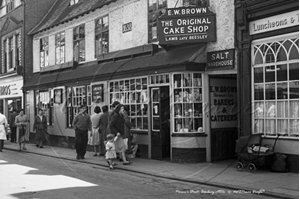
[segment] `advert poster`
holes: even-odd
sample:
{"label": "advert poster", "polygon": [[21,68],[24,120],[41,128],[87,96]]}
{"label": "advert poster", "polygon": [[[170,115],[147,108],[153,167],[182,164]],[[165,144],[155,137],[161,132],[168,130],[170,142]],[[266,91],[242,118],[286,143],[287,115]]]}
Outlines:
{"label": "advert poster", "polygon": [[237,112],[238,114],[237,105],[237,82],[235,79],[211,78],[210,81],[210,112],[211,128],[227,128],[236,127],[237,125]]}
{"label": "advert poster", "polygon": [[157,23],[159,39],[159,45],[170,45],[186,43],[205,42],[212,42],[216,41],[216,15],[207,8],[209,7],[183,7],[181,8],[175,8],[167,9],[165,13],[159,18]]}

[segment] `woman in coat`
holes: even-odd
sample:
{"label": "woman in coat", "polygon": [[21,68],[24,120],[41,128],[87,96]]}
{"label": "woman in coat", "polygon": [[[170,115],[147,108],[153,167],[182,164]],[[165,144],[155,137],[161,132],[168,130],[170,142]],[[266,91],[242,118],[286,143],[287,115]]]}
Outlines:
{"label": "woman in coat", "polygon": [[1,113],[2,111],[0,113],[0,151],[1,153],[4,146],[4,140],[7,140],[6,129],[6,128],[8,124],[6,117]]}
{"label": "woman in coat", "polygon": [[117,153],[119,153],[122,159],[124,165],[126,165],[130,164],[130,162],[126,160],[125,154],[126,148],[124,141],[122,137],[123,136],[124,136],[125,131],[124,126],[125,128],[125,121],[120,111],[123,106],[123,105],[120,104],[115,107],[111,116],[111,120],[109,124],[110,132],[110,133],[118,136],[118,138],[115,142],[115,149]]}
{"label": "woman in coat", "polygon": [[43,111],[42,109],[38,109],[38,114],[35,118],[33,126],[33,131],[36,131],[36,147],[41,148],[43,148],[43,142],[46,141],[47,141],[47,120],[45,116],[43,115]]}
{"label": "woman in coat", "polygon": [[[15,121],[15,123],[17,127],[17,141],[19,144],[19,151],[23,150],[27,150],[25,146],[26,141],[29,141],[29,132],[27,127],[28,125],[28,119],[26,115],[24,113],[24,109],[21,109],[18,116],[16,116]],[[23,142],[23,147],[21,147],[21,146]]]}

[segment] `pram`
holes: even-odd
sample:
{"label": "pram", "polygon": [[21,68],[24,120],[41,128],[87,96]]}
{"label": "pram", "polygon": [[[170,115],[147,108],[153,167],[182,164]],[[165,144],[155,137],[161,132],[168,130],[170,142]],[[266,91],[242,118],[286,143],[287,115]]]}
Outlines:
{"label": "pram", "polygon": [[240,137],[236,142],[236,146],[235,151],[237,153],[238,157],[238,161],[236,164],[236,168],[238,171],[242,171],[245,167],[250,172],[255,172],[257,167],[266,167],[264,168],[268,169],[271,167],[273,160],[274,149],[276,144],[277,138],[275,140],[274,146],[261,146],[262,138],[262,134],[254,134],[252,135]]}

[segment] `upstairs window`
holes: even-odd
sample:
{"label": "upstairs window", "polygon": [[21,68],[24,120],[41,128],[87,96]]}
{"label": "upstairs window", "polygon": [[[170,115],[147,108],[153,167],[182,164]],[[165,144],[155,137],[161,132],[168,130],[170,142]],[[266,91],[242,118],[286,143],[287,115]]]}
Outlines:
{"label": "upstairs window", "polygon": [[167,7],[167,1],[165,0],[149,0],[148,8],[148,12],[149,30],[149,34],[148,34],[150,42],[151,41],[155,41],[158,39],[157,34],[157,20],[165,11]]}
{"label": "upstairs window", "polygon": [[3,65],[4,67],[2,69],[2,73],[5,73],[7,70],[7,40],[4,40],[3,43]]}
{"label": "upstairs window", "polygon": [[20,66],[20,60],[21,44],[21,39],[20,34],[18,34],[16,35],[15,44],[15,58],[16,62],[15,64],[16,66]]}
{"label": "upstairs window", "polygon": [[95,47],[96,51],[95,55],[96,57],[102,54],[105,54],[109,52],[109,23],[108,16],[106,16],[96,20],[95,29]]}
{"label": "upstairs window", "polygon": [[73,5],[78,3],[80,1],[78,0],[71,0],[70,3],[70,5]]}
{"label": "upstairs window", "polygon": [[13,48],[14,50],[13,41],[13,37],[12,37],[8,39],[8,71],[9,71],[13,70],[14,66],[13,65]]}
{"label": "upstairs window", "polygon": [[183,6],[187,7],[192,6],[190,7],[197,6],[209,6],[209,0],[183,0]]}
{"label": "upstairs window", "polygon": [[55,43],[56,59],[56,64],[61,64],[65,62],[65,32],[61,32],[61,33],[56,34]]}
{"label": "upstairs window", "polygon": [[7,0],[7,4],[6,9],[7,7],[7,13],[11,11],[15,8],[15,0]]}
{"label": "upstairs window", "polygon": [[48,37],[46,37],[41,39],[40,40],[40,67],[45,67],[49,66],[49,42]]}
{"label": "upstairs window", "polygon": [[85,61],[85,28],[84,24],[78,26],[73,29],[73,48],[73,52],[74,58],[73,56],[74,61],[81,62]]}

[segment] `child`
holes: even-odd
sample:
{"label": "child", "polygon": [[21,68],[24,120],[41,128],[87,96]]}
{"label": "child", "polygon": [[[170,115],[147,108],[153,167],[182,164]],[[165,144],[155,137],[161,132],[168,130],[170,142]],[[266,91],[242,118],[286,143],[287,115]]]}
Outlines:
{"label": "child", "polygon": [[110,169],[114,169],[113,164],[114,166],[113,162],[113,159],[117,158],[116,157],[115,145],[114,143],[118,137],[117,135],[115,138],[113,134],[108,134],[107,136],[107,140],[108,140],[105,144],[106,148],[106,152],[105,156]]}

